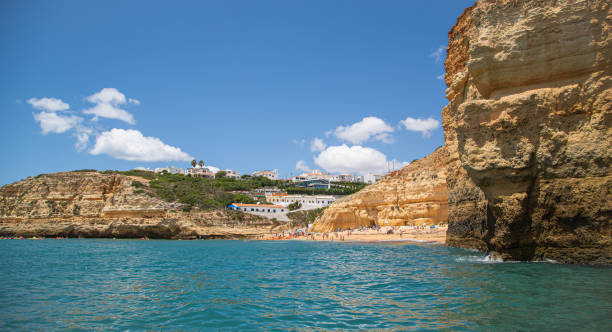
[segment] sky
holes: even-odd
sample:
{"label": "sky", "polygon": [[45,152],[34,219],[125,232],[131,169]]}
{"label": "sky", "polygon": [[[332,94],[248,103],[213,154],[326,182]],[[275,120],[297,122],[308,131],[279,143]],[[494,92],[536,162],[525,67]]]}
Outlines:
{"label": "sky", "polygon": [[2,155],[0,186],[37,174],[81,169],[118,170],[172,166],[187,168],[192,158],[222,169],[233,169],[247,175],[256,170],[277,169],[283,178],[316,169],[332,173],[383,174],[393,165],[396,169],[432,152],[444,142],[440,113],[445,104],[444,62],[449,31],[462,11],[473,4],[474,0],[406,1],[313,0],[309,1],[25,1],[0,1],[0,96]]}

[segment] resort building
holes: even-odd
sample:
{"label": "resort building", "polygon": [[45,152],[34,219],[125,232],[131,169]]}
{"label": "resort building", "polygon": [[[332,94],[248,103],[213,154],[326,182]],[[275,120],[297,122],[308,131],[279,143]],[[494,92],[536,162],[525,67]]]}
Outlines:
{"label": "resort building", "polygon": [[363,176],[363,183],[372,184],[377,182],[384,177],[382,176],[384,175],[380,175],[368,173]]}
{"label": "resort building", "polygon": [[172,167],[157,168],[155,169],[155,173],[161,174],[162,173],[165,171],[170,174],[185,174],[184,169],[172,166]]}
{"label": "resort building", "polygon": [[329,195],[291,195],[284,193],[272,193],[266,195],[266,201],[284,206],[287,206],[292,203],[298,202],[302,205],[302,209],[306,210],[320,208],[328,206],[336,201],[336,197]]}
{"label": "resort building", "polygon": [[240,178],[240,174],[236,171],[230,169],[226,169],[225,171],[226,173],[225,177],[228,178],[236,179]]}
{"label": "resort building", "polygon": [[253,214],[265,217],[270,219],[274,218],[281,221],[289,221],[289,218],[287,216],[288,209],[281,205],[252,204],[234,203],[228,206],[228,207],[234,210],[241,211],[245,213]]}
{"label": "resort building", "polygon": [[278,170],[274,169],[276,170],[271,171],[267,170],[261,171],[256,171],[252,173],[252,175],[253,177],[262,176],[267,178],[271,180],[277,180],[278,178]]}
{"label": "resort building", "polygon": [[193,176],[208,178],[214,178],[215,174],[209,169],[210,168],[197,166],[193,168],[188,168],[185,173],[186,175]]}

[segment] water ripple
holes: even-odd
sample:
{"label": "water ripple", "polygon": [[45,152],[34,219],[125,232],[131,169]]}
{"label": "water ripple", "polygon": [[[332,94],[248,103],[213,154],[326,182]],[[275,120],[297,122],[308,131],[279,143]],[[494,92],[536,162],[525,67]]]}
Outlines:
{"label": "water ripple", "polygon": [[454,329],[473,330],[610,329],[612,313],[612,269],[536,263],[493,264],[469,251],[427,244],[383,244],[217,241],[46,240],[30,241],[0,241],[3,256],[0,267],[0,330],[63,329],[104,330],[112,329],[127,330],[279,330],[296,329],[389,330]]}

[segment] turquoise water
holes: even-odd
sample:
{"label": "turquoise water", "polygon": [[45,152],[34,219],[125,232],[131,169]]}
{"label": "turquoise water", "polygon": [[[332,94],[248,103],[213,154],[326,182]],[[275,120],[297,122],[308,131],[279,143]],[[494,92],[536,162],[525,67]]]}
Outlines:
{"label": "turquoise water", "polygon": [[85,240],[0,240],[0,330],[64,329],[179,330],[388,329],[513,330],[612,330],[612,269],[543,263],[486,263],[478,253],[435,245],[322,243],[300,242]]}

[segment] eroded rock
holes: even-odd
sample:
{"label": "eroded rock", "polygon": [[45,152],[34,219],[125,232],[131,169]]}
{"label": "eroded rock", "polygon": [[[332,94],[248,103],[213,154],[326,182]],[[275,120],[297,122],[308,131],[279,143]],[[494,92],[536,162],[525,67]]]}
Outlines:
{"label": "eroded rock", "polygon": [[474,248],[492,252],[507,260],[536,260],[551,259],[562,262],[612,264],[612,178],[611,173],[612,151],[612,7],[609,1],[516,1],[480,1],[461,16],[451,31],[446,66],[447,97],[450,101],[443,111],[445,145],[449,152],[448,173],[449,228],[446,239],[449,245]]}

